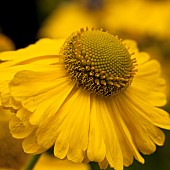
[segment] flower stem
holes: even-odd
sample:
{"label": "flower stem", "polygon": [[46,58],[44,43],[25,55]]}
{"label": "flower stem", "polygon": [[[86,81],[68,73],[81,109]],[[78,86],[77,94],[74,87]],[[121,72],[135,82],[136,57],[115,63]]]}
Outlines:
{"label": "flower stem", "polygon": [[25,169],[26,170],[33,170],[34,167],[39,159],[41,155],[42,154],[39,154],[32,156],[29,161]]}

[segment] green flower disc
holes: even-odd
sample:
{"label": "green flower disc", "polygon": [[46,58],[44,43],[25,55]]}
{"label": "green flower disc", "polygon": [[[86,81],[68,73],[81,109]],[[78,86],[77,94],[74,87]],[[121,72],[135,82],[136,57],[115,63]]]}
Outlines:
{"label": "green flower disc", "polygon": [[115,95],[124,90],[130,85],[134,76],[135,72],[134,67],[135,59],[131,59],[131,55],[128,50],[122,42],[121,40],[107,32],[100,30],[88,30],[81,29],[81,31],[73,33],[65,42],[60,53],[65,56],[64,61],[65,67],[70,75],[70,77],[74,80],[76,84],[83,87],[83,89],[95,94],[104,96],[108,96]]}

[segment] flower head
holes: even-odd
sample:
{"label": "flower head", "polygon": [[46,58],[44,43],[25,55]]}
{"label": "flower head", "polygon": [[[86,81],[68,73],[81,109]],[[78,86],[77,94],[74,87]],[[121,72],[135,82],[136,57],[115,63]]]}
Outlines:
{"label": "flower head", "polygon": [[[23,139],[23,147],[25,152],[34,154],[43,152],[54,146],[54,155],[61,159],[66,158],[76,163],[94,161],[98,162],[101,168],[105,168],[109,165],[117,170],[123,169],[123,165],[128,166],[132,163],[134,158],[144,164],[144,160],[138,151],[144,154],[153,153],[156,149],[156,145],[163,145],[165,138],[164,133],[158,128],[170,129],[170,118],[168,113],[157,107],[162,106],[166,103],[166,97],[164,93],[165,81],[161,76],[160,67],[159,63],[155,60],[151,60],[148,54],[143,52],[139,52],[134,41],[130,40],[120,40],[112,35],[101,30],[82,30],[74,33],[61,44],[61,40],[57,40],[43,39],[35,44],[20,51],[1,53],[0,60],[9,60],[0,64],[0,76],[1,84],[0,88],[2,104],[7,107],[12,107],[15,113],[16,113],[10,122],[10,129],[13,137]],[[50,47],[50,51],[46,50]]]}

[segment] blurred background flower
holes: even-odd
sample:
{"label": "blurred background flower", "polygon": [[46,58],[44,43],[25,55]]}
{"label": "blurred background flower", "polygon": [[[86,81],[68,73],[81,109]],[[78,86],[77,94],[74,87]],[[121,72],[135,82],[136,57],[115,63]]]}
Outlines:
{"label": "blurred background flower", "polygon": [[95,19],[93,11],[87,10],[89,9],[83,8],[80,4],[73,2],[75,3],[71,3],[61,4],[60,7],[53,11],[53,13],[46,19],[42,25],[42,27],[39,32],[39,37],[40,37],[61,38],[66,37],[77,30],[81,29],[79,28],[84,28],[87,26],[92,27],[96,27]]}
{"label": "blurred background flower", "polygon": [[10,169],[13,170],[21,170],[22,168],[25,164],[28,159],[28,155],[25,153],[24,152],[21,145],[21,141],[19,140],[14,139],[10,133],[8,125],[10,119],[12,115],[13,114],[9,111],[5,110],[1,107],[0,108],[0,170]]}
{"label": "blurred background flower", "polygon": [[70,161],[66,160],[61,160],[51,156],[47,154],[43,154],[36,165],[33,170],[57,170],[55,169],[63,170],[90,170],[90,166],[88,164],[84,164],[82,163],[76,164]]}
{"label": "blurred background flower", "polygon": [[[25,153],[24,152],[21,145],[21,141],[19,140],[14,139],[10,133],[9,128],[9,121],[13,114],[8,110],[4,110],[0,103],[0,170],[20,170],[25,164],[28,159],[29,156]],[[5,51],[10,51],[15,49],[15,46],[12,40],[4,34],[0,33],[0,52]]]}
{"label": "blurred background flower", "polygon": [[[170,26],[170,0],[37,0],[13,1],[7,0],[0,2],[0,28],[2,33],[3,33],[13,40],[16,48],[24,47],[42,37],[46,37],[55,38],[64,37],[70,33],[75,31],[82,27],[89,27],[102,28],[124,39],[125,38],[135,39],[138,43],[140,49],[145,51],[161,62],[164,76],[167,80],[167,94],[169,99],[167,105],[163,108],[170,112],[170,67],[169,69],[170,61],[170,34],[169,30]],[[157,151],[151,156],[145,156],[146,163],[143,166],[136,162],[132,166],[124,169],[131,170],[148,170],[152,169],[156,170],[165,169],[165,170],[170,168],[170,163],[169,159],[170,155],[170,133],[165,131],[166,135],[166,141],[164,146],[160,148],[158,147]],[[2,43],[1,36],[0,37],[0,44]],[[2,48],[5,50],[6,46]],[[3,45],[0,48],[1,49]]]}
{"label": "blurred background flower", "polygon": [[131,0],[125,0],[121,2],[110,1],[105,5],[103,15],[104,13],[104,17],[101,23],[105,28],[111,32],[121,34],[126,34],[138,38],[145,36],[149,36],[159,38],[165,38],[170,37],[169,29],[170,23],[170,10],[169,12],[170,5],[170,1],[145,1],[137,0],[139,1]]}

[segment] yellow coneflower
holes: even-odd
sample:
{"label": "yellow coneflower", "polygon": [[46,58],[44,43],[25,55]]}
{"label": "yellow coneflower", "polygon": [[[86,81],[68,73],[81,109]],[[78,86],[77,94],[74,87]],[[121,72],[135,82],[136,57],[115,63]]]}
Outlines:
{"label": "yellow coneflower", "polygon": [[32,45],[24,49],[16,51],[1,53],[0,58],[4,62],[0,64],[0,78],[1,84],[0,88],[1,96],[1,101],[4,107],[12,107],[15,113],[16,113],[10,122],[10,129],[13,137],[23,139],[22,145],[25,152],[36,154],[43,152],[54,146],[54,155],[58,158],[62,159],[66,158],[76,163],[93,161],[98,162],[101,168],[104,169],[109,165],[117,170],[122,170],[123,166],[128,166],[132,163],[134,158],[144,164],[144,160],[139,152],[146,154],[153,153],[156,149],[156,145],[163,145],[165,138],[164,133],[158,128],[170,129],[170,118],[168,113],[157,107],[165,105],[166,101],[166,96],[164,92],[165,84],[165,80],[161,77],[160,64],[155,60],[151,60],[148,54],[143,52],[139,52],[135,42],[131,40],[122,40],[108,33],[101,30],[87,30],[82,29],[73,34],[65,40],[43,39]]}

